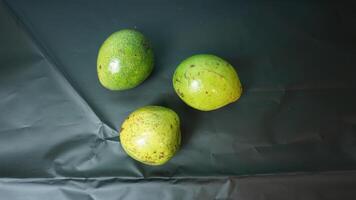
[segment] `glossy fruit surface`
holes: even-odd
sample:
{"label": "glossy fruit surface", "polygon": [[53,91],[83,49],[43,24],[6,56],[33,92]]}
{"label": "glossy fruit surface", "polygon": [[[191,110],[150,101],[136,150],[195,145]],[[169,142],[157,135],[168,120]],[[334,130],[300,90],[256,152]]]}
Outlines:
{"label": "glossy fruit surface", "polygon": [[181,63],[180,63],[175,72],[173,78],[173,86],[178,96],[186,103],[193,108],[204,111],[214,110],[236,101],[241,96],[242,90],[242,86],[238,76],[234,68],[226,61],[221,58],[214,55],[204,54],[199,55],[195,55],[186,59]]}
{"label": "glossy fruit surface", "polygon": [[162,165],[172,158],[179,148],[181,140],[180,123],[178,115],[171,109],[159,106],[146,106],[141,108],[140,108],[129,115],[122,125],[120,135],[120,141],[125,152],[134,159],[148,165]]}
{"label": "glossy fruit surface", "polygon": [[106,88],[112,90],[123,90],[133,88],[137,86],[147,78],[153,69],[153,51],[150,46],[149,41],[139,32],[135,30],[125,29],[114,33],[107,38],[102,45],[99,50],[97,61],[97,72],[100,83]]}

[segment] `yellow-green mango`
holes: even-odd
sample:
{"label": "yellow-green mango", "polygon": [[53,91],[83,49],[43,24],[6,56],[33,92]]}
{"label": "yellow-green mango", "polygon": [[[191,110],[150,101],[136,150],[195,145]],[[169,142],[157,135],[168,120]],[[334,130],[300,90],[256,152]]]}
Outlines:
{"label": "yellow-green mango", "polygon": [[178,115],[172,110],[168,108],[159,106],[147,106],[140,108],[130,114],[126,120],[122,123],[120,134],[120,141],[123,148],[128,155],[134,159],[148,165],[162,165],[172,158],[178,150],[181,142],[180,121]]}
{"label": "yellow-green mango", "polygon": [[236,71],[228,62],[218,56],[206,54],[202,54],[198,55],[195,55],[186,59],[180,63],[175,72],[173,78],[173,85],[177,94],[185,103],[194,108],[203,111],[211,111],[222,107],[238,100],[242,92],[242,86]]}
{"label": "yellow-green mango", "polygon": [[153,69],[154,60],[153,51],[148,40],[138,31],[129,29],[125,29],[114,33],[107,38],[102,45],[99,50],[97,61],[97,72],[100,83],[106,88],[110,90],[123,90],[133,88],[137,86],[147,78]]}

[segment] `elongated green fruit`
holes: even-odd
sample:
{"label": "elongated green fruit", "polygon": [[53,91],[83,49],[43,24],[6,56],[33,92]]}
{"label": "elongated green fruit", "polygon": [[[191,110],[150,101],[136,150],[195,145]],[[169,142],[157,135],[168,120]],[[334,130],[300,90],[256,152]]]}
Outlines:
{"label": "elongated green fruit", "polygon": [[194,108],[199,110],[206,111],[214,110],[238,100],[242,92],[242,86],[238,76],[234,68],[226,61],[214,55],[202,54],[200,55],[195,55],[186,59],[181,63],[180,63],[175,72],[173,78],[173,85],[177,94],[185,103]]}
{"label": "elongated green fruit", "polygon": [[172,158],[178,150],[181,142],[180,121],[178,115],[173,110],[159,106],[145,106],[131,113],[121,126],[120,139],[121,144],[126,153],[134,159],[148,165],[162,165]]}
{"label": "elongated green fruit", "polygon": [[145,80],[151,72],[153,68],[154,56],[149,41],[139,32],[135,30],[125,29],[114,33],[108,37],[102,45],[99,51],[97,61],[97,72],[100,83],[106,88],[112,90],[123,90],[133,88],[137,86]]}

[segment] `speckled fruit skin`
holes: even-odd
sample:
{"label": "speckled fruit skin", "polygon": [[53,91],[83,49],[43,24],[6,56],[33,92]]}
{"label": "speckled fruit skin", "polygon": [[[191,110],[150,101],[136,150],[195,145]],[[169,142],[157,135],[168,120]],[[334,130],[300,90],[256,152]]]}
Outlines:
{"label": "speckled fruit skin", "polygon": [[131,113],[121,126],[120,138],[121,144],[126,153],[134,159],[148,165],[162,165],[172,158],[179,148],[181,140],[180,123],[179,117],[173,110],[159,106],[145,106]]}
{"label": "speckled fruit skin", "polygon": [[214,55],[204,54],[199,55],[195,55],[186,59],[181,63],[180,63],[175,72],[173,78],[173,87],[178,95],[185,103],[194,108],[203,111],[211,111],[222,107],[239,99],[242,92],[242,86],[238,76],[234,68],[226,61],[221,58]]}
{"label": "speckled fruit skin", "polygon": [[107,38],[102,45],[99,50],[97,61],[97,72],[100,83],[106,88],[112,90],[123,90],[133,88],[137,86],[147,78],[153,69],[154,60],[153,51],[148,40],[144,36],[144,35],[137,31],[128,29],[124,29],[114,33]]}

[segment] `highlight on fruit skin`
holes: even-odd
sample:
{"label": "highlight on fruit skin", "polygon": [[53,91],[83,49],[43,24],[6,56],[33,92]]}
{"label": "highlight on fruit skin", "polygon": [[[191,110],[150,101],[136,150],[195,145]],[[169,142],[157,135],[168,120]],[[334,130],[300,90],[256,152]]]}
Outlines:
{"label": "highlight on fruit skin", "polygon": [[168,108],[160,106],[144,106],[131,113],[124,121],[121,127],[120,135],[119,135],[121,144],[124,150],[129,156],[138,161],[148,165],[162,165],[171,159],[176,153],[180,147],[181,139],[180,120],[177,114],[172,110]]}
{"label": "highlight on fruit skin", "polygon": [[133,88],[139,85],[149,76],[152,71],[154,63],[154,55],[149,41],[143,34],[135,30],[129,29],[123,29],[112,34],[106,39],[99,49],[97,61],[97,72],[99,81],[101,85],[110,90],[124,90]]}
{"label": "highlight on fruit skin", "polygon": [[217,56],[208,54],[198,54],[190,57],[182,61],[178,66],[173,76],[173,86],[176,93],[185,103],[194,108],[203,111],[209,111],[217,109],[236,101],[239,99],[242,93],[242,86],[238,75],[233,66],[223,59]]}

